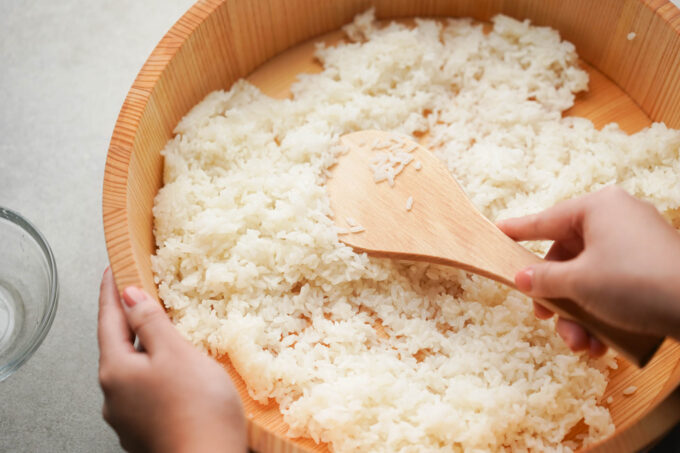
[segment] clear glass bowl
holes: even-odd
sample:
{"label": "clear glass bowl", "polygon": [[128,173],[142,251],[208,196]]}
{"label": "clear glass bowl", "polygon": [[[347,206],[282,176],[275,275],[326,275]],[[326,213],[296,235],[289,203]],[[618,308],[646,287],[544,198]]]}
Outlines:
{"label": "clear glass bowl", "polygon": [[0,207],[0,381],[4,380],[19,368],[39,347],[50,328],[56,312],[58,296],[58,281],[55,259],[47,242],[40,232],[26,220],[13,211]]}

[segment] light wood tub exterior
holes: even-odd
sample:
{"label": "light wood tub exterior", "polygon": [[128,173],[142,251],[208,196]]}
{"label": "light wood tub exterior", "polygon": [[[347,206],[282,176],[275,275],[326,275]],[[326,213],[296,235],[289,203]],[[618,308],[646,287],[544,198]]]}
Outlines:
{"label": "light wood tub exterior", "polygon": [[[499,13],[557,28],[564,39],[574,43],[581,58],[591,64],[619,86],[636,103],[623,104],[619,107],[639,116],[639,108],[651,120],[665,122],[669,127],[680,128],[680,11],[666,0],[375,0],[204,0],[194,5],[161,40],[139,73],[123,104],[109,146],[103,185],[103,214],[107,248],[118,288],[136,285],[156,296],[156,289],[150,267],[150,255],[155,251],[152,211],[153,199],[162,183],[162,159],[160,153],[179,120],[208,93],[216,89],[227,88],[238,79],[247,76],[270,58],[306,40],[339,28],[352,20],[355,14],[375,5],[377,18],[390,19],[418,16],[469,17],[484,21]],[[642,371],[625,363],[612,376],[606,395],[617,395],[610,407],[617,428],[616,435],[589,450],[615,452],[638,450],[680,420],[680,390],[675,390],[680,380],[680,345],[668,339],[653,361]],[[244,383],[230,366],[227,358],[221,358],[240,391],[249,420],[249,444],[254,450],[264,452],[328,451],[326,447],[307,440],[285,438],[286,427],[276,405],[261,406],[248,397]],[[610,106],[590,108],[584,115],[594,120],[611,118]],[[621,396],[621,390],[631,385],[639,387],[634,396]],[[626,38],[632,30],[636,35],[632,41]]]}

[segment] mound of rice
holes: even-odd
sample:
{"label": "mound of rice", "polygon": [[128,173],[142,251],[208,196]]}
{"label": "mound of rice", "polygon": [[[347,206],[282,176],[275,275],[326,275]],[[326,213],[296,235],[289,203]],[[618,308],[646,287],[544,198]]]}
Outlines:
{"label": "mound of rice", "polygon": [[[579,68],[574,47],[552,30],[498,15],[489,34],[471,20],[417,20],[414,28],[394,23],[378,28],[370,11],[346,27],[348,42],[316,51],[324,69],[320,74],[300,76],[288,100],[271,99],[243,80],[227,91],[213,92],[188,113],[165,148],[164,186],[156,197],[154,209],[157,252],[152,261],[161,296],[179,330],[195,344],[215,355],[228,354],[254,399],[276,399],[293,435],[331,443],[333,451],[430,451],[569,450],[575,444],[560,442],[582,418],[589,429],[586,443],[605,437],[615,430],[608,410],[597,403],[607,384],[607,366],[614,366],[612,356],[597,361],[570,352],[554,332],[552,323],[534,318],[528,298],[486,279],[437,266],[368,258],[339,243],[323,182],[339,151],[333,145],[341,134],[364,129],[381,129],[411,136],[429,130],[430,142],[475,204],[491,220],[539,211],[567,198],[615,184],[669,212],[680,207],[680,133],[658,124],[629,137],[613,123],[598,132],[589,120],[560,117],[573,103],[575,92],[587,89],[587,74]],[[544,243],[531,243],[535,251],[545,251]]]}

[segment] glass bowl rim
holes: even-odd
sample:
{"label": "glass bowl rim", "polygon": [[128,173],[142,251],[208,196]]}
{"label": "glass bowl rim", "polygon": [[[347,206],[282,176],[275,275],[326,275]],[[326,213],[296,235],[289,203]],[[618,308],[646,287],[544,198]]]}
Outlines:
{"label": "glass bowl rim", "polygon": [[0,381],[4,380],[12,374],[28,360],[35,352],[42,343],[50,329],[54,319],[58,303],[59,286],[56,262],[54,255],[46,239],[40,231],[29,221],[18,213],[14,211],[0,206],[0,220],[5,220],[17,226],[31,237],[40,248],[46,261],[48,269],[49,286],[48,303],[47,308],[44,313],[36,330],[31,334],[31,338],[28,342],[26,346],[17,351],[15,357],[10,358],[9,362],[1,366],[0,371]]}

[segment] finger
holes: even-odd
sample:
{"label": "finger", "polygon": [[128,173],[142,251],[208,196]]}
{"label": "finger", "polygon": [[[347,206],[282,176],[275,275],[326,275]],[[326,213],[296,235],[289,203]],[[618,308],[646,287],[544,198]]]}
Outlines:
{"label": "finger", "polygon": [[134,352],[132,341],[132,334],[120,304],[118,291],[115,284],[111,270],[108,267],[102,278],[99,300],[98,327],[98,340],[100,351],[100,360],[103,361],[109,360],[114,361],[123,354]]}
{"label": "finger", "polygon": [[578,279],[578,264],[576,260],[562,262],[548,261],[528,267],[518,272],[515,276],[515,284],[518,289],[526,294],[535,298],[573,298],[572,295],[576,293],[575,283]]}
{"label": "finger", "polygon": [[572,321],[562,318],[558,318],[556,325],[556,330],[565,343],[571,350],[576,352],[588,349],[590,345],[588,332],[580,325]]}
{"label": "finger", "polygon": [[585,197],[581,197],[561,202],[543,212],[523,217],[507,219],[497,222],[498,228],[512,238],[519,241],[544,239],[559,240],[569,240],[580,236],[581,226],[587,205]]}
{"label": "finger", "polygon": [[566,261],[575,258],[583,249],[583,241],[580,237],[572,240],[562,241],[555,241],[544,258],[546,261]]}
{"label": "finger", "polygon": [[597,358],[602,356],[608,351],[608,347],[598,339],[596,337],[590,336],[589,341],[589,352],[590,356]]}
{"label": "finger", "polygon": [[[561,242],[557,241],[552,246],[544,258],[550,261],[563,261],[573,257],[571,253],[563,247]],[[553,312],[535,300],[533,302],[535,316],[539,319],[544,319],[542,320],[550,319],[554,314]],[[531,285],[530,281],[526,283],[523,282],[524,285]],[[520,278],[529,278],[529,276],[524,275]]]}
{"label": "finger", "polygon": [[554,314],[553,312],[542,305],[535,301],[533,302],[534,308],[534,313],[536,317],[543,320],[550,319]]}
{"label": "finger", "polygon": [[161,304],[145,292],[138,288],[134,287],[127,287],[123,293],[123,298],[126,318],[131,329],[136,333],[140,343],[143,348],[152,355],[164,347],[174,347],[171,345],[176,345],[178,340],[181,341],[181,337],[172,324]]}

